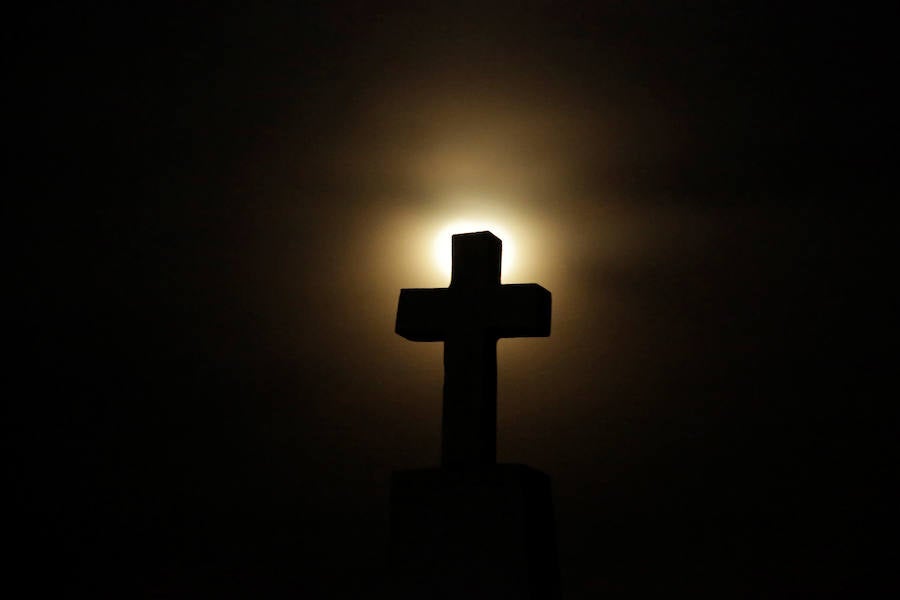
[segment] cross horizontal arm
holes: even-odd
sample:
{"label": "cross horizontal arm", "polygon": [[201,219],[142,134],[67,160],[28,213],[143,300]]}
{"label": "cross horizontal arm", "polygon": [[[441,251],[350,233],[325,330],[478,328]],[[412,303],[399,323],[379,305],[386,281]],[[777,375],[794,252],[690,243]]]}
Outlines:
{"label": "cross horizontal arm", "polygon": [[395,332],[403,337],[412,341],[443,341],[446,337],[450,315],[449,289],[445,288],[423,289],[401,289],[396,322]]}
{"label": "cross horizontal arm", "polygon": [[494,309],[491,317],[490,330],[499,338],[522,337],[545,337],[550,335],[551,315],[551,293],[540,285],[534,284],[503,284],[495,291],[493,302]]}

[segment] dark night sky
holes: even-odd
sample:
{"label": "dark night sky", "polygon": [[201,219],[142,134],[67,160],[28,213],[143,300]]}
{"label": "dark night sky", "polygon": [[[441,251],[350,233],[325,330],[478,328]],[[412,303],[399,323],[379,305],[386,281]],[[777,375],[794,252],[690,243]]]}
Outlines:
{"label": "dark night sky", "polygon": [[10,23],[12,98],[12,173],[26,183],[17,193],[14,256],[24,275],[13,296],[14,381],[24,381],[7,403],[16,557],[9,566],[29,586],[121,598],[265,597],[363,598],[383,592],[389,477],[393,470],[439,462],[441,347],[404,341],[392,332],[399,288],[441,284],[422,257],[429,226],[486,206],[524,231],[516,281],[538,281],[555,294],[552,337],[499,343],[499,460],[528,463],[553,477],[565,598],[645,597],[686,591],[701,597],[846,597],[892,585],[896,554],[881,553],[889,445],[896,424],[884,411],[888,326],[882,254],[888,227],[880,154],[887,137],[882,85],[890,76],[880,15],[855,12],[766,8],[764,3],[546,3],[426,5],[340,2],[317,8],[263,6],[152,9],[42,6]]}

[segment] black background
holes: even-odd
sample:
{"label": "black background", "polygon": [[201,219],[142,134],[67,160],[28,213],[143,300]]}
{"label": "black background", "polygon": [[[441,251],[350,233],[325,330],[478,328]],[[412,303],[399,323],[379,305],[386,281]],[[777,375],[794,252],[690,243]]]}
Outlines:
{"label": "black background", "polygon": [[[565,598],[638,597],[680,592],[721,597],[848,597],[894,586],[895,551],[883,550],[893,421],[885,411],[895,395],[885,384],[889,329],[884,243],[890,223],[885,208],[887,36],[876,13],[817,7],[784,9],[762,3],[529,3],[438,6],[339,2],[312,8],[253,4],[204,7],[40,6],[7,22],[12,181],[23,183],[6,197],[20,226],[10,236],[17,274],[10,321],[15,356],[8,404],[13,584],[114,597],[362,597],[384,593],[389,471],[436,462],[436,426],[389,403],[410,375],[401,363],[384,373],[366,365],[377,351],[341,322],[371,300],[363,286],[344,298],[326,284],[347,258],[328,249],[352,245],[357,220],[377,222],[381,194],[427,195],[428,189],[401,167],[430,142],[402,120],[385,124],[387,142],[372,142],[364,105],[372,90],[432,88],[497,89],[543,111],[542,80],[582,108],[578,127],[607,133],[566,153],[565,191],[600,202],[608,191],[648,223],[672,211],[705,216],[701,243],[677,250],[694,233],[679,229],[674,249],[616,269],[583,269],[578,327],[592,339],[616,339],[610,350],[560,345],[533,397],[539,427],[511,433],[506,460],[530,462],[554,477]],[[592,298],[611,286],[628,307],[614,322]],[[386,342],[394,344],[390,298],[379,313]],[[285,226],[286,207],[301,205],[298,226]],[[439,395],[439,370],[420,377]]]}

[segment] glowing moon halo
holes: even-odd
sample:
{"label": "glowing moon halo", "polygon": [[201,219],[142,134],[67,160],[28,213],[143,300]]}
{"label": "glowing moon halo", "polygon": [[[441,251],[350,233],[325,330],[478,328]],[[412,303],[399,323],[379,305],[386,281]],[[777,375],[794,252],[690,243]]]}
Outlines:
{"label": "glowing moon halo", "polygon": [[439,230],[434,239],[433,246],[433,255],[436,263],[441,272],[449,278],[452,271],[452,234],[467,233],[485,231],[489,231],[502,240],[502,252],[501,275],[509,273],[514,263],[516,252],[515,241],[506,228],[497,224],[484,221],[455,221]]}

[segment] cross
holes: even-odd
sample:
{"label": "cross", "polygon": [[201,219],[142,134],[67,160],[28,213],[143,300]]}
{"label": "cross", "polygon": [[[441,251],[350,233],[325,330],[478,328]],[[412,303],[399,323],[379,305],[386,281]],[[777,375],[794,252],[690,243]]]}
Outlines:
{"label": "cross", "polygon": [[500,284],[502,241],[489,231],[452,235],[452,269],[450,286],[446,288],[401,290],[395,332],[405,338],[414,341],[444,341],[444,372],[442,434],[442,465],[446,467],[492,464],[496,461],[497,368],[496,345],[499,338],[550,336],[551,293],[537,284]]}

